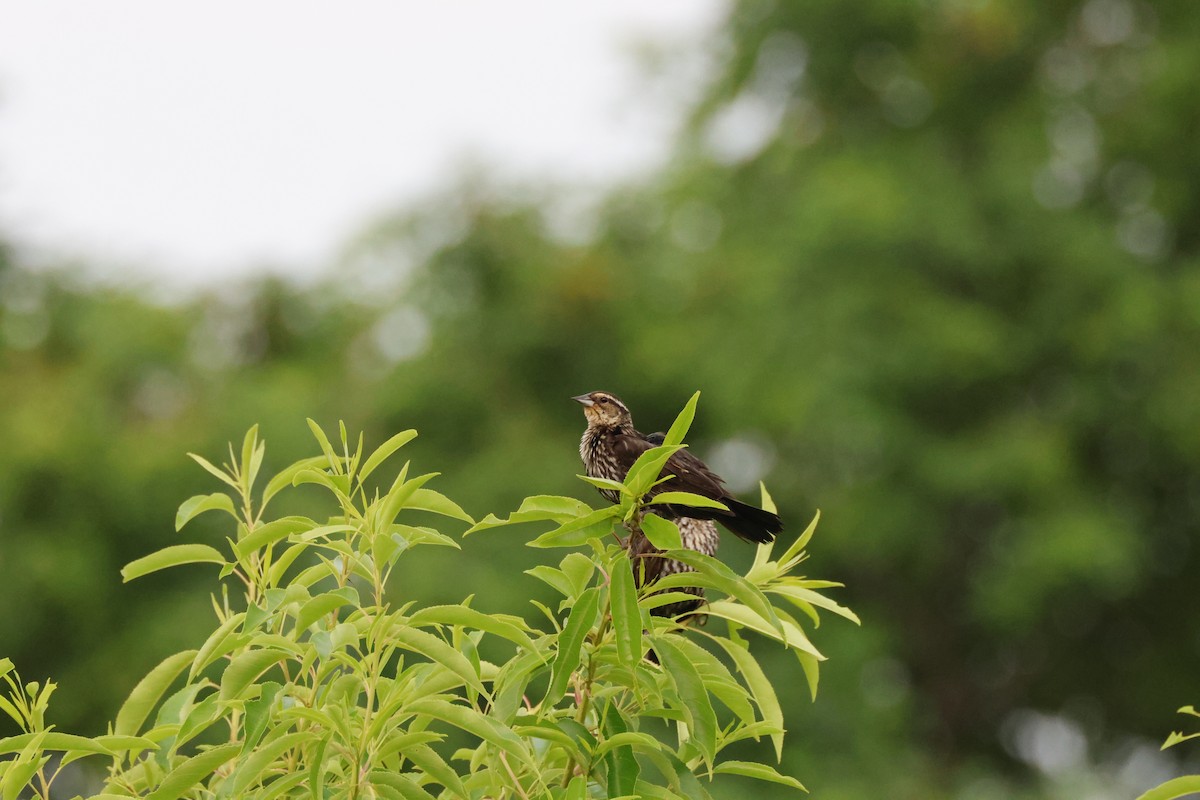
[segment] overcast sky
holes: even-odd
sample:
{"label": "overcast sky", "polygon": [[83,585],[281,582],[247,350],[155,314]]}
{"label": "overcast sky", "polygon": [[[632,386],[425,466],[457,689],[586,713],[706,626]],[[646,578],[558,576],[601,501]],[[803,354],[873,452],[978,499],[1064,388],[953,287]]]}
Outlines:
{"label": "overcast sky", "polygon": [[698,43],[721,19],[725,0],[607,0],[601,4],[538,0],[402,2],[393,0],[310,3],[281,0],[104,0],[40,0],[0,3],[0,235],[45,253],[76,253],[192,282],[275,262],[312,270],[372,216],[449,182],[464,157],[507,176],[543,176],[560,183],[597,184],[647,169],[663,159],[677,109],[661,97],[642,96],[639,74],[627,52],[631,42]]}

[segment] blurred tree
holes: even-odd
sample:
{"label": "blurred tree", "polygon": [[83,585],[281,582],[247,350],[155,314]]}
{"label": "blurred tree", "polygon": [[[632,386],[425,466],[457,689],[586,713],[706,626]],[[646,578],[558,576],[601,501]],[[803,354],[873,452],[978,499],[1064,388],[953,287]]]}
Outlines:
{"label": "blurred tree", "polygon": [[[1144,788],[1138,767],[1200,667],[1194,534],[1200,488],[1200,272],[1197,257],[1200,22],[1184,0],[1033,3],[779,3],[739,1],[709,51],[712,79],[688,117],[673,162],[643,184],[613,191],[597,212],[593,235],[562,234],[565,198],[554,192],[515,192],[479,177],[366,230],[325,285],[307,291],[270,281],[227,289],[166,310],[129,291],[87,291],[66,277],[0,262],[0,433],[6,449],[0,464],[0,606],[24,610],[0,618],[0,639],[26,676],[54,675],[68,726],[102,717],[159,653],[189,644],[188,609],[172,602],[175,584],[117,585],[118,565],[163,543],[177,502],[201,483],[183,451],[219,455],[224,440],[259,420],[280,464],[303,451],[305,415],[365,428],[370,436],[416,426],[415,460],[448,468],[443,485],[473,513],[507,510],[525,492],[578,492],[576,441],[583,424],[568,396],[600,387],[621,392],[646,430],[662,427],[691,390],[704,390],[694,446],[741,490],[764,477],[794,530],[820,505],[826,516],[818,572],[845,579],[863,631],[828,630],[829,654],[856,667],[833,671],[800,736],[815,761],[791,766],[826,797],[1037,797],[1086,791],[1119,797]],[[466,543],[467,568],[434,555],[406,580],[413,596],[452,602],[473,590],[520,614],[535,583],[512,579],[538,556],[500,537]],[[669,54],[647,93],[677,91]],[[800,675],[780,700],[801,703]],[[722,554],[750,558],[731,541]]]}

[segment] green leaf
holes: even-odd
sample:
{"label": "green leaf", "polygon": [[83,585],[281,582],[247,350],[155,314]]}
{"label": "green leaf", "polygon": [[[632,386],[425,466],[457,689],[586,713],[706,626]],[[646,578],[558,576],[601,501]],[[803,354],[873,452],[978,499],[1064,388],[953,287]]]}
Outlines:
{"label": "green leaf", "polygon": [[411,703],[404,708],[405,712],[424,715],[442,720],[500,748],[524,762],[529,762],[529,755],[525,748],[525,742],[505,726],[473,709],[434,698],[426,698]]}
{"label": "green leaf", "polygon": [[147,800],[176,800],[182,796],[221,766],[236,756],[240,749],[241,744],[226,744],[201,753],[184,761],[170,771],[156,789],[147,796]]}
{"label": "green leaf", "polygon": [[203,457],[193,453],[187,455],[212,475],[233,488],[239,490],[241,490],[237,482],[223,470],[219,469]]}
{"label": "green leaf", "polygon": [[212,510],[223,510],[236,519],[237,515],[231,497],[223,492],[204,495],[196,495],[183,502],[179,507],[176,515],[175,524],[176,531],[180,530],[192,519],[202,513]]}
{"label": "green leaf", "polygon": [[572,598],[577,598],[587,587],[590,582],[595,570],[595,561],[581,553],[569,553],[560,561],[560,569],[570,583],[570,591],[566,593]]}
{"label": "green leaf", "polygon": [[282,489],[292,486],[294,478],[302,471],[319,469],[323,465],[327,464],[327,459],[322,456],[314,456],[296,461],[277,474],[269,481],[264,489],[262,497],[262,505],[265,509],[268,502]]}
{"label": "green leaf", "polygon": [[3,776],[0,780],[0,798],[15,800],[27,786],[39,769],[49,760],[49,756],[43,756],[42,742],[49,735],[49,731],[40,731],[32,735],[16,758],[2,763]]}
{"label": "green leaf", "polygon": [[766,591],[783,596],[794,602],[799,606],[804,603],[831,611],[861,626],[861,621],[853,611],[820,593],[794,584],[786,583],[769,586]]}
{"label": "green leaf", "polygon": [[390,772],[382,770],[375,770],[370,773],[370,781],[375,790],[387,800],[398,798],[402,800],[437,800],[434,796],[423,788],[409,775]]}
{"label": "green leaf", "polygon": [[341,459],[336,453],[323,429],[312,418],[307,418],[306,421],[314,437],[317,441],[326,457],[328,467],[336,473],[340,472],[340,467]]}
{"label": "green leaf", "polygon": [[811,539],[814,533],[820,518],[820,511],[818,510],[815,514],[812,520],[805,530],[788,548],[780,559],[781,564],[786,565],[785,570],[790,568],[793,562],[798,561],[803,555],[803,551],[805,547]]}
{"label": "green leaf", "polygon": [[123,581],[127,582],[150,573],[170,567],[191,563],[212,563],[225,565],[226,561],[219,551],[210,546],[201,544],[184,544],[170,546],[133,561],[126,565],[121,571]]}
{"label": "green leaf", "polygon": [[664,445],[681,445],[694,419],[696,409],[700,395],[700,391],[696,391],[687,402],[672,424],[664,438]]}
{"label": "green leaf", "polygon": [[795,653],[800,663],[806,678],[811,698],[815,701],[817,695],[819,684],[819,659],[810,653],[795,649]]}
{"label": "green leaf", "polygon": [[1178,731],[1172,731],[1160,749],[1166,749],[1185,741],[1200,737],[1200,733],[1184,734]]}
{"label": "green leaf", "polygon": [[696,667],[673,642],[676,637],[669,634],[654,637],[653,647],[671,678],[688,714],[689,738],[710,765],[715,757],[718,728],[716,717],[708,692]]}
{"label": "green leaf", "polygon": [[194,658],[197,654],[197,650],[186,650],[168,657],[152,669],[134,688],[117,714],[113,730],[116,735],[135,736],[152,710],[157,704],[166,690]]}
{"label": "green leaf", "polygon": [[486,697],[490,697],[470,660],[459,651],[438,637],[416,628],[404,626],[396,626],[391,631],[391,641],[401,648],[422,654],[435,663],[457,675],[463,682]]}
{"label": "green leaf", "polygon": [[430,747],[426,744],[416,744],[407,747],[402,751],[402,755],[422,770],[430,777],[439,782],[458,797],[468,797],[469,794],[457,772],[451,767]]}
{"label": "green leaf", "polygon": [[576,547],[584,544],[590,539],[606,536],[612,530],[612,520],[621,514],[620,507],[610,506],[592,512],[584,516],[569,521],[529,542],[529,546],[541,548],[558,547]]}
{"label": "green leaf", "polygon": [[713,640],[726,650],[742,675],[755,701],[764,722],[779,733],[771,733],[777,760],[781,760],[782,754],[784,722],[782,710],[773,687],[755,658],[743,645],[725,638],[713,636]]}
{"label": "green leaf", "polygon": [[1139,796],[1136,800],[1173,800],[1195,792],[1200,792],[1200,774],[1175,778],[1167,781]]}
{"label": "green leaf", "polygon": [[652,496],[651,505],[677,504],[691,507],[710,508],[728,511],[728,507],[723,503],[701,495],[682,491],[666,491]]}
{"label": "green leaf", "polygon": [[145,737],[109,734],[94,737],[93,741],[111,751],[116,752],[154,750],[158,748],[158,744],[154,741]]}
{"label": "green leaf", "polygon": [[[53,731],[43,731],[35,733],[27,733],[0,739],[0,755],[22,751],[34,740],[41,736],[40,748],[44,750],[76,750],[112,756],[116,753],[96,740],[85,737]],[[149,747],[154,747],[154,742],[149,742]]]}
{"label": "green leaf", "polygon": [[241,559],[252,553],[303,531],[308,531],[316,526],[315,521],[306,517],[298,516],[288,516],[265,523],[241,538],[236,544],[234,548],[237,557]]}
{"label": "green leaf", "polygon": [[287,751],[308,741],[315,741],[318,734],[310,730],[282,734],[274,739],[265,742],[248,755],[240,759],[236,769],[231,778],[221,789],[227,796],[236,798],[241,797],[246,789],[259,782],[268,774],[268,768]]}
{"label": "green leaf", "polygon": [[358,476],[360,483],[365,481],[372,472],[399,449],[418,436],[417,430],[409,429],[395,434],[386,441],[371,454],[359,469]]}
{"label": "green leaf", "polygon": [[769,765],[742,761],[725,761],[715,766],[713,772],[719,774],[734,774],[780,784],[796,789],[807,791],[803,785],[794,778],[779,773]]}
{"label": "green leaf", "polygon": [[481,630],[509,640],[530,651],[535,649],[534,643],[524,631],[525,624],[522,618],[496,614],[490,615],[466,606],[439,605],[420,609],[409,618],[409,624],[414,627],[433,624],[457,625]]}
{"label": "green leaf", "polygon": [[533,576],[558,591],[566,597],[572,596],[572,589],[571,582],[561,570],[545,565],[539,565],[525,571],[525,574]]}
{"label": "green leaf", "polygon": [[393,523],[399,512],[407,506],[410,499],[422,485],[438,475],[440,473],[429,473],[407,480],[401,481],[399,477],[378,506],[376,525],[377,529],[385,529]]}
{"label": "green leaf", "polygon": [[617,653],[621,664],[632,669],[642,660],[642,620],[630,562],[623,552],[618,552],[615,560],[610,563],[610,600],[611,612],[616,638]]}
{"label": "green leaf", "polygon": [[[680,550],[670,553],[671,557],[694,568],[698,574],[710,578],[718,589],[738,600],[773,627],[780,636],[784,633],[779,617],[769,600],[759,588],[718,559],[690,550]],[[679,583],[682,577],[695,577],[689,573],[683,576],[670,576],[662,582],[663,588],[678,585],[687,585],[687,582]]]}
{"label": "green leaf", "polygon": [[626,473],[625,484],[635,497],[639,497],[647,493],[659,478],[668,459],[678,450],[683,449],[682,445],[667,446],[663,445],[649,449],[642,453]]}
{"label": "green leaf", "polygon": [[527,522],[550,520],[560,523],[591,513],[593,509],[585,503],[574,498],[548,495],[539,495],[526,498],[518,510],[504,520],[490,513],[466,532],[464,536],[475,532],[492,528]]}
{"label": "green leaf", "polygon": [[644,514],[641,523],[641,531],[651,543],[660,550],[679,550],[683,548],[680,531],[675,523],[653,514]]}
{"label": "green leaf", "polygon": [[587,781],[583,775],[576,775],[570,782],[562,796],[563,800],[586,800],[587,796]]}
{"label": "green leaf", "polygon": [[360,599],[357,590],[351,586],[346,586],[341,588],[317,595],[306,602],[298,611],[295,626],[295,631],[303,631],[319,619],[346,605],[359,605]]}
{"label": "green leaf", "polygon": [[584,475],[577,475],[577,477],[591,485],[600,489],[615,491],[621,494],[630,495],[629,490],[621,483],[617,481],[604,478],[595,477]]}
{"label": "green leaf", "polygon": [[707,690],[733,711],[743,723],[750,724],[757,721],[748,693],[734,677],[722,661],[704,647],[688,638],[681,636],[672,638],[672,642],[696,668],[702,679]]}
{"label": "green leaf", "polygon": [[247,432],[244,437],[242,449],[241,468],[241,473],[243,481],[243,489],[247,495],[252,487],[258,472],[265,449],[264,443],[258,442],[258,425],[254,424]]}
{"label": "green leaf", "polygon": [[406,508],[431,512],[474,524],[474,519],[459,506],[448,498],[436,491],[418,487],[412,494],[406,504]]}
{"label": "green leaf", "polygon": [[564,693],[572,672],[579,665],[584,641],[597,619],[600,587],[592,587],[583,592],[572,608],[557,643],[556,653],[551,672],[551,678],[545,701],[551,706],[557,705]]}
{"label": "green leaf", "polygon": [[[607,793],[609,797],[629,796],[635,794],[635,787],[640,774],[640,767],[631,744],[618,743],[621,736],[629,734],[628,725],[614,704],[610,701],[606,706],[603,720],[606,737],[596,749],[596,757],[603,757],[606,768]],[[645,734],[633,734],[638,737]],[[658,742],[647,736],[651,741]]]}
{"label": "green leaf", "polygon": [[226,668],[221,678],[219,699],[226,701],[237,699],[251,683],[272,666],[286,659],[290,658],[292,654],[284,650],[273,648],[264,648],[247,651],[235,657]]}
{"label": "green leaf", "polygon": [[808,652],[821,661],[825,658],[815,647],[797,626],[785,620],[780,620],[783,634],[757,613],[743,605],[727,601],[713,601],[704,608],[706,613],[732,621],[786,644],[790,647]]}

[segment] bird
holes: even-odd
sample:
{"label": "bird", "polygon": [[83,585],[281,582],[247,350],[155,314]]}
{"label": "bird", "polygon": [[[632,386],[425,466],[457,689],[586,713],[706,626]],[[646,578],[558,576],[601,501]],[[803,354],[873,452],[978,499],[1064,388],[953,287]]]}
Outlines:
{"label": "bird", "polygon": [[[738,501],[729,494],[723,480],[688,450],[682,448],[670,456],[659,476],[673,476],[651,489],[650,497],[665,491],[690,492],[722,503],[729,510],[649,503],[648,512],[676,521],[684,547],[714,557],[720,539],[714,522],[719,522],[740,538],[751,543],[769,543],[784,528],[777,514]],[[588,476],[623,482],[629,469],[642,453],[663,443],[666,437],[660,433],[645,435],[635,429],[629,408],[614,394],[604,391],[595,391],[571,398],[582,405],[587,424],[580,443],[580,455]],[[658,556],[661,551],[636,529],[627,544],[631,561],[643,564],[635,573],[639,589],[669,574],[694,571],[692,567],[677,560]],[[697,601],[681,601],[656,608],[653,613],[660,616],[692,615],[703,603],[704,591],[699,587],[688,587],[680,590],[697,596]],[[619,502],[619,491],[600,487],[600,494],[611,502]]]}

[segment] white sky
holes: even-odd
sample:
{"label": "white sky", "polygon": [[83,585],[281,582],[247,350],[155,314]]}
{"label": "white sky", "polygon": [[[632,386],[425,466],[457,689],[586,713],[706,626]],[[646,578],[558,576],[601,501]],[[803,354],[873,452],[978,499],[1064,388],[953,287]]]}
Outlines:
{"label": "white sky", "polygon": [[78,254],[189,282],[237,273],[272,261],[308,271],[324,262],[372,216],[450,181],[464,157],[506,176],[545,177],[557,183],[597,184],[638,173],[665,158],[678,104],[646,93],[626,48],[632,41],[697,42],[722,18],[726,0],[608,0],[590,3],[555,0],[350,0],[341,3],[276,0],[28,0],[0,0],[0,233],[42,254]]}

